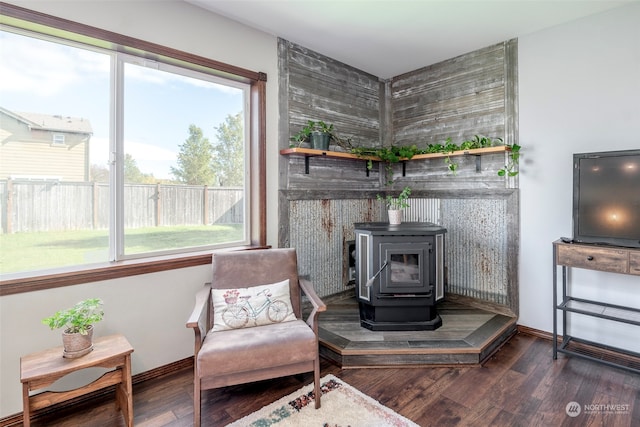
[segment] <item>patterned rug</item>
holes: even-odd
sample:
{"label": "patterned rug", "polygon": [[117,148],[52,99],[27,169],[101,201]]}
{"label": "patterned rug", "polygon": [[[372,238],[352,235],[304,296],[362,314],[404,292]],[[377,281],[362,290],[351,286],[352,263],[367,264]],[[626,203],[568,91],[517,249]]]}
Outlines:
{"label": "patterned rug", "polygon": [[322,393],[321,408],[316,411],[313,388],[313,384],[308,385],[293,393],[227,426],[230,427],[317,427],[419,427],[418,425],[381,404],[333,375],[328,375],[321,379],[321,389]]}

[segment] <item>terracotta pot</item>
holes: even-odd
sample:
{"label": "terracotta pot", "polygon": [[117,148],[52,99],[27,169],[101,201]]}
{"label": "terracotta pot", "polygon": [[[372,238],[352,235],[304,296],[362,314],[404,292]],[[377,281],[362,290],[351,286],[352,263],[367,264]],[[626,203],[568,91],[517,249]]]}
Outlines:
{"label": "terracotta pot", "polygon": [[390,210],[392,209],[388,210],[389,223],[392,225],[398,225],[402,223],[403,215],[403,211],[401,210]]}
{"label": "terracotta pot", "polygon": [[63,357],[68,358],[77,358],[85,355],[92,351],[93,347],[92,341],[93,333],[93,326],[89,326],[86,336],[79,333],[69,333],[63,332],[62,337],[64,349]]}

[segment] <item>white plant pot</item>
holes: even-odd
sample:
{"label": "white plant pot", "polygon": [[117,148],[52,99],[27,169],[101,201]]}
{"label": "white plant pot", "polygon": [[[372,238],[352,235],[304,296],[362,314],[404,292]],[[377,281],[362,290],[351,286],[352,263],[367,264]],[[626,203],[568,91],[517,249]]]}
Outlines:
{"label": "white plant pot", "polygon": [[403,211],[401,210],[388,210],[388,214],[389,222],[392,225],[398,225],[402,223],[403,215]]}

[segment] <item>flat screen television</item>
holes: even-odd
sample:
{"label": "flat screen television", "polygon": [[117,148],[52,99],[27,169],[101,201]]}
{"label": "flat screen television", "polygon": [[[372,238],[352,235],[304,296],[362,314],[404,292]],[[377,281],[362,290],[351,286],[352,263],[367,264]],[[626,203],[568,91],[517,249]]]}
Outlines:
{"label": "flat screen television", "polygon": [[573,241],[580,243],[602,244],[626,247],[640,247],[640,149],[632,150],[573,154]]}

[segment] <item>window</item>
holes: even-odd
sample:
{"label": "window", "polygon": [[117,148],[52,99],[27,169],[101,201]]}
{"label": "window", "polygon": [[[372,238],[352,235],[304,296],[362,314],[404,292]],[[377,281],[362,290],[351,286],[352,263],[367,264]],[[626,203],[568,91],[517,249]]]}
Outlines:
{"label": "window", "polygon": [[55,145],[64,145],[65,143],[65,135],[63,134],[53,134],[53,139],[52,143]]}
{"label": "window", "polygon": [[[13,195],[2,216],[0,273],[32,272],[43,275],[48,269],[205,251],[234,246],[264,245],[263,185],[256,185],[264,180],[263,133],[264,75],[177,51],[148,44],[149,50],[139,49],[146,44],[136,40],[136,55],[129,53],[126,37],[120,36],[114,50],[102,48],[105,41],[86,37],[96,30],[76,24],[82,34],[67,33],[64,39],[54,38],[45,30],[31,33],[29,21],[11,20],[11,26],[0,27],[0,80],[8,84],[0,85],[0,139],[0,193]],[[59,176],[57,181],[19,179],[15,176]],[[29,63],[44,58],[52,66],[45,70]],[[50,145],[65,145],[65,150],[45,150]]]}
{"label": "window", "polygon": [[123,226],[115,228],[122,233],[123,241],[116,239],[117,258],[129,257],[152,251],[167,251],[198,247],[241,245],[249,244],[245,219],[245,185],[247,141],[245,119],[248,115],[244,109],[250,86],[240,83],[232,83],[198,72],[124,55],[118,55],[118,69],[122,70],[122,121],[123,188],[122,201],[117,206],[122,208]]}

